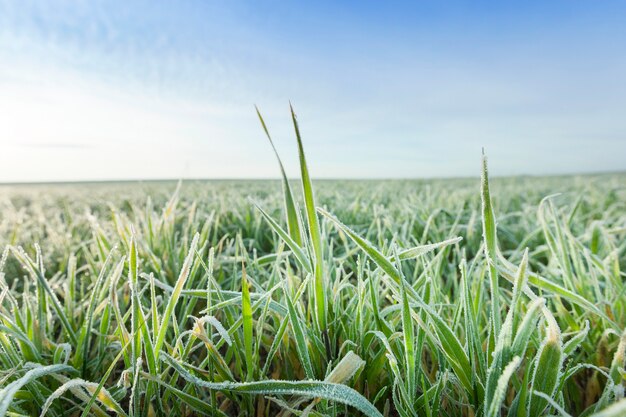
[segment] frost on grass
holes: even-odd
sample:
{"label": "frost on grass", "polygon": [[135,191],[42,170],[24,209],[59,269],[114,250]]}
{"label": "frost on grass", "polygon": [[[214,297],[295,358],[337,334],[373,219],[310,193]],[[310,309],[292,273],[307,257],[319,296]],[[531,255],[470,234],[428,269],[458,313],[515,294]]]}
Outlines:
{"label": "frost on grass", "polygon": [[[420,182],[315,182],[310,179],[296,189],[294,181],[282,176],[281,182],[205,182],[91,185],[87,187],[16,187],[1,194],[0,210],[0,415],[65,415],[69,403],[77,415],[169,415],[277,415],[281,410],[303,415],[354,415],[412,417],[416,415],[573,415],[620,416],[624,414],[626,287],[624,282],[626,215],[623,205],[623,174],[598,177],[502,179],[489,180],[485,166],[482,183],[472,179]],[[564,191],[559,199],[541,200],[557,191]],[[595,394],[582,402],[580,392]]]}

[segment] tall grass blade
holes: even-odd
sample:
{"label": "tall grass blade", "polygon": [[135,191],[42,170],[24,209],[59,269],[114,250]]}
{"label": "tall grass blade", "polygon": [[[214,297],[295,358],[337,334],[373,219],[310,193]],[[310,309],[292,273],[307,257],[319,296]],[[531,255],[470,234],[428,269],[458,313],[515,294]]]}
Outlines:
{"label": "tall grass blade", "polygon": [[246,380],[249,381],[253,379],[255,366],[254,367],[253,344],[253,323],[251,302],[246,275],[245,265],[242,265],[242,309],[243,329],[245,353],[246,367],[247,369]]}
{"label": "tall grass blade", "polygon": [[154,347],[155,357],[158,359],[162,349],[169,326],[169,323],[177,303],[180,297],[190,272],[192,263],[198,242],[199,236],[197,232],[193,239],[179,275],[163,315],[161,323],[159,327],[159,332],[156,338]]}
{"label": "tall grass blade", "polygon": [[325,280],[323,268],[324,264],[323,260],[322,239],[316,209],[312,183],[310,176],[305,156],[298,124],[292,107],[290,105],[291,114],[298,145],[298,149],[302,183],[305,204],[305,208],[309,234],[314,257],[314,296],[315,304],[316,322],[320,330],[325,332],[327,327],[326,320],[326,307]]}
{"label": "tall grass blade", "polygon": [[495,338],[500,332],[501,323],[500,312],[500,300],[497,269],[496,265],[497,261],[497,231],[495,217],[490,196],[487,162],[487,158],[483,151],[482,159],[481,184],[482,216],[483,232],[483,236],[485,247],[485,252],[489,266],[491,297],[491,317],[493,328],[493,337]]}
{"label": "tall grass blade", "polygon": [[259,109],[255,105],[256,112],[265,133],[268,139],[276,157],[281,171],[285,208],[289,234],[291,238],[297,246],[302,246],[302,234],[297,210],[287,176],[284,167],[267,128],[264,120],[260,113]]}

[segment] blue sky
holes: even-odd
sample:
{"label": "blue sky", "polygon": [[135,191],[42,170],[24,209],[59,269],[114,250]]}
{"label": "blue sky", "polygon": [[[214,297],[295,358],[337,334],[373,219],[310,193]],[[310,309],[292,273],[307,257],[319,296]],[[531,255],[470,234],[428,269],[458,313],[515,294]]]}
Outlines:
{"label": "blue sky", "polygon": [[311,171],[315,177],[368,178],[478,176],[481,147],[486,147],[493,175],[546,174],[626,170],[626,3],[609,1],[473,2],[370,2],[180,1],[176,2],[110,1],[0,1],[0,173],[0,181],[184,178],[265,178],[278,176],[277,166],[254,113],[254,103],[261,108],[290,174],[297,175],[296,146],[287,108],[290,99],[298,114]]}

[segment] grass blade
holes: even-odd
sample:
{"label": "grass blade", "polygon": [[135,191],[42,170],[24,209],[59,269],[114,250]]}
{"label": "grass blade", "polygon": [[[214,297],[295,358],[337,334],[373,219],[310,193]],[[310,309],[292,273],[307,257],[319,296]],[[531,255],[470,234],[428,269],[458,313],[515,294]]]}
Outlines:
{"label": "grass blade", "polygon": [[247,371],[246,380],[249,381],[254,378],[254,372],[253,341],[253,323],[251,302],[246,275],[245,265],[242,265],[242,307],[243,329],[245,352]]}
{"label": "grass blade", "polygon": [[493,337],[496,338],[500,332],[501,323],[499,301],[499,291],[497,267],[496,265],[497,259],[497,231],[495,217],[492,205],[489,184],[487,162],[486,156],[483,151],[482,160],[481,192],[482,208],[483,237],[485,245],[485,254],[487,258],[489,266],[491,297],[492,304],[491,309],[491,316],[493,328]]}
{"label": "grass blade", "polygon": [[187,381],[197,386],[220,391],[229,391],[249,394],[272,395],[293,395],[311,398],[320,398],[339,402],[353,407],[369,417],[382,417],[381,413],[357,391],[345,385],[321,381],[291,381],[271,380],[242,383],[229,382],[215,383],[202,380],[189,373],[182,365],[169,355],[163,354],[162,358],[171,366]]}
{"label": "grass blade", "polygon": [[293,124],[297,139],[303,191],[309,235],[315,260],[314,267],[314,296],[316,308],[316,322],[320,330],[325,331],[327,326],[326,323],[326,299],[323,266],[323,262],[322,241],[318,217],[317,216],[312,184],[305,156],[299,129],[295,114],[292,107],[290,106]]}
{"label": "grass blade", "polygon": [[170,320],[190,272],[196,249],[198,243],[199,235],[197,232],[192,241],[187,257],[186,257],[173,291],[170,297],[159,327],[159,332],[155,342],[154,350],[156,359],[158,359],[162,349],[166,334],[168,330]]}
{"label": "grass blade", "polygon": [[0,416],[5,416],[17,392],[24,386],[43,376],[66,372],[71,373],[76,373],[77,371],[72,366],[61,364],[56,365],[42,366],[38,366],[28,371],[20,378],[9,384],[0,391]]}
{"label": "grass blade", "polygon": [[269,133],[264,120],[260,113],[259,109],[255,106],[256,112],[265,133],[275,154],[281,171],[285,208],[289,234],[291,238],[297,246],[302,246],[302,234],[298,215],[292,192],[281,160]]}

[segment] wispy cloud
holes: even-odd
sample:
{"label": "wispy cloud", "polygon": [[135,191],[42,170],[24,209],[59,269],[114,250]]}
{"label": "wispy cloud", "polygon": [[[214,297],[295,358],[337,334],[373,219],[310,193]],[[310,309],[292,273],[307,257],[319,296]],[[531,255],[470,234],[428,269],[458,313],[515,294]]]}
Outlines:
{"label": "wispy cloud", "polygon": [[93,144],[77,143],[50,142],[49,142],[13,142],[12,145],[14,146],[28,148],[44,149],[63,150],[80,150],[93,149],[97,147]]}

